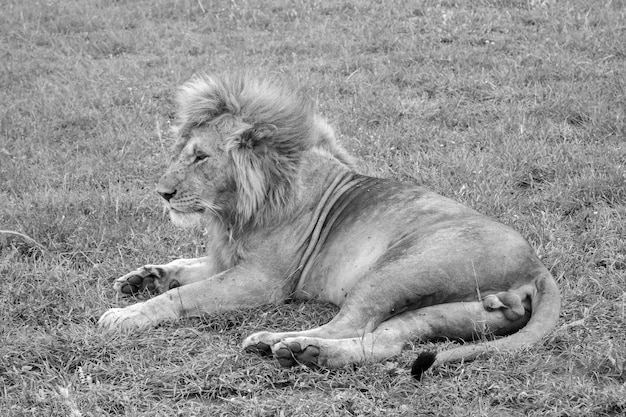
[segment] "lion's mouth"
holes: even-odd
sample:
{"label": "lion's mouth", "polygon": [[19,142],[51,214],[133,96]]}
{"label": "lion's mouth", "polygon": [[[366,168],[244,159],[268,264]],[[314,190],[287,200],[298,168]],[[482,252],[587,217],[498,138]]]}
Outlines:
{"label": "lion's mouth", "polygon": [[206,209],[202,207],[196,207],[185,210],[182,210],[175,208],[170,204],[169,203],[166,207],[168,211],[172,213],[181,215],[199,213],[203,213],[207,210]]}

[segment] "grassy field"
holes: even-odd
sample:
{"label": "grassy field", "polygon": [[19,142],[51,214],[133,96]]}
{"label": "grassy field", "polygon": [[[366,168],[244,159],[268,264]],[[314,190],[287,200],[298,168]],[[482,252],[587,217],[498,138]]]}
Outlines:
{"label": "grassy field", "polygon": [[[525,416],[622,416],[626,407],[626,1],[612,0],[359,1],[249,0],[48,0],[3,0],[0,18],[0,230],[0,415],[5,416],[310,416],[334,415]],[[135,301],[116,298],[111,286],[113,279],[141,265],[202,254],[204,237],[173,229],[163,212],[153,186],[168,161],[168,126],[174,113],[172,98],[176,87],[195,73],[255,68],[299,86],[340,133],[342,143],[363,161],[363,172],[418,183],[463,202],[515,228],[527,236],[558,281],[564,300],[559,328],[541,344],[529,350],[438,369],[416,384],[407,371],[421,346],[415,346],[391,361],[332,371],[279,368],[276,362],[242,352],[239,345],[244,336],[261,329],[303,329],[330,319],[336,308],[314,303],[296,303],[190,320],[131,335],[114,335],[99,333],[95,322],[106,309]]]}

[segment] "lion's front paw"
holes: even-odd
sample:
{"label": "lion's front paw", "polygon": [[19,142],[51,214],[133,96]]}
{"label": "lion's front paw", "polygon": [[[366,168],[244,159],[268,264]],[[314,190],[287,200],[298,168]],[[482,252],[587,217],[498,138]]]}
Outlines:
{"label": "lion's front paw", "polygon": [[320,347],[313,343],[310,343],[307,338],[289,338],[276,344],[271,348],[280,365],[283,367],[290,367],[299,364],[305,365],[312,368],[317,368],[320,364]]}
{"label": "lion's front paw", "polygon": [[152,327],[156,325],[157,321],[142,311],[142,304],[136,304],[125,308],[112,308],[105,312],[101,317],[98,322],[99,327],[108,330],[132,330]]}
{"label": "lion's front paw", "polygon": [[175,279],[170,279],[164,268],[152,265],[146,265],[117,279],[116,279],[113,286],[115,290],[125,295],[134,295],[146,290],[153,294],[157,294],[162,293],[170,289],[180,286],[180,283]]}

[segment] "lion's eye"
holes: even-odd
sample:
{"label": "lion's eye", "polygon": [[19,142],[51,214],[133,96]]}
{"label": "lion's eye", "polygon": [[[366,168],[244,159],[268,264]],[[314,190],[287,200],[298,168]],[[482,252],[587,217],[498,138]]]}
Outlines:
{"label": "lion's eye", "polygon": [[209,158],[209,155],[205,153],[201,152],[196,152],[194,160],[194,162],[201,162]]}

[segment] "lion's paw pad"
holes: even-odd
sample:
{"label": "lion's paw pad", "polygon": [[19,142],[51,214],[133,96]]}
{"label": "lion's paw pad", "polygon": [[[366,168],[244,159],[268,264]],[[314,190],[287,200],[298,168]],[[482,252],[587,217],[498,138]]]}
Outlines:
{"label": "lion's paw pad", "polygon": [[289,344],[281,343],[281,346],[276,349],[274,353],[279,363],[283,367],[289,367],[294,366],[297,364],[302,364],[311,367],[317,367],[320,351],[319,347],[308,345],[303,350],[299,342],[291,342]]}
{"label": "lion's paw pad", "polygon": [[269,356],[273,355],[272,354],[271,346],[267,344],[262,342],[258,342],[258,343],[251,345],[245,347],[245,351],[249,353],[252,353],[257,354],[264,357]]}
{"label": "lion's paw pad", "polygon": [[136,295],[144,291],[147,291],[152,294],[158,294],[177,287],[181,285],[179,281],[168,277],[164,269],[160,267],[150,266],[145,266],[118,279],[114,282],[114,289],[125,295]]}
{"label": "lion's paw pad", "polygon": [[154,293],[156,291],[155,276],[151,275],[144,277],[137,275],[133,275],[125,281],[120,284],[120,291],[124,294],[131,295],[135,295],[145,290],[149,291],[150,293]]}

